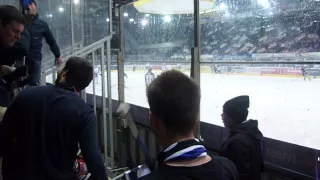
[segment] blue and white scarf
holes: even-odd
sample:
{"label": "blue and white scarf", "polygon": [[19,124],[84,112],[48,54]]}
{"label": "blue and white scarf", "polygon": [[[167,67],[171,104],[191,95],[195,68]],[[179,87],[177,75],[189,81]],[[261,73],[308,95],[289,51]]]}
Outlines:
{"label": "blue and white scarf", "polygon": [[197,158],[206,156],[207,154],[205,147],[202,145],[198,139],[189,139],[191,140],[181,141],[173,144],[168,147],[158,154],[158,163],[175,162],[183,161],[192,160]]}

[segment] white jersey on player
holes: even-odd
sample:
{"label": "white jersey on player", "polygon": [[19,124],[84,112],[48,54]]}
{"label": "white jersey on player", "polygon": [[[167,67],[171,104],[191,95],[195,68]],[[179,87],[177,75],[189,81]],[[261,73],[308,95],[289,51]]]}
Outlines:
{"label": "white jersey on player", "polygon": [[161,69],[163,71],[161,72],[167,71],[167,66],[166,65],[162,65]]}
{"label": "white jersey on player", "polygon": [[100,66],[95,66],[94,69],[94,73],[97,74],[99,73]]}
{"label": "white jersey on player", "polygon": [[149,86],[151,83],[155,78],[155,77],[154,73],[153,73],[149,71],[149,72],[146,73],[145,78],[146,86]]}

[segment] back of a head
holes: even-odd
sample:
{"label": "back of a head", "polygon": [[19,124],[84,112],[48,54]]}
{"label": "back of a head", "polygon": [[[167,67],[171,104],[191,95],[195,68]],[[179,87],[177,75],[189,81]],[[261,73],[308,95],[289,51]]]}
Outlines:
{"label": "back of a head", "polygon": [[67,87],[73,87],[81,91],[89,85],[93,78],[93,68],[92,66],[86,59],[78,57],[71,57],[66,63],[64,69],[62,70],[66,72],[64,85]]}
{"label": "back of a head", "polygon": [[16,7],[9,5],[1,5],[0,8],[0,20],[2,25],[5,26],[10,23],[12,22],[10,21],[16,21],[22,24],[24,24],[26,23],[25,19],[23,15]]}
{"label": "back of a head", "polygon": [[147,87],[147,95],[150,108],[150,111],[156,115],[163,123],[168,130],[174,135],[186,135],[193,131],[196,122],[199,118],[200,102],[200,87],[191,79],[187,76],[181,72],[176,70],[171,70],[163,73],[153,80],[151,84]]}

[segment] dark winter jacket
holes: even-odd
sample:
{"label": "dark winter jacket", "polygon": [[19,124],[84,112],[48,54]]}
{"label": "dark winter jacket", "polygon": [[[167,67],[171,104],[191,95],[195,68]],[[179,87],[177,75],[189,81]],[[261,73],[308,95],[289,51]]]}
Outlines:
{"label": "dark winter jacket", "polygon": [[24,27],[29,31],[30,35],[30,40],[31,42],[29,51],[27,55],[27,60],[32,61],[41,61],[42,59],[42,52],[41,54],[42,46],[42,42],[43,38],[44,38],[50,47],[51,50],[55,57],[60,57],[60,50],[52,33],[47,23],[39,19],[38,15],[31,17],[27,17],[28,22],[26,26]]}
{"label": "dark winter jacket", "polygon": [[241,180],[261,180],[261,173],[263,170],[263,158],[261,146],[263,136],[261,132],[259,131],[258,126],[258,122],[255,120],[248,120],[238,125],[230,130],[230,135],[226,141],[222,145],[221,151],[221,155],[229,159],[234,162],[239,172]]}
{"label": "dark winter jacket", "polygon": [[178,179],[188,180],[238,180],[239,178],[237,170],[234,164],[229,160],[223,157],[213,156],[211,161],[202,165],[190,167],[182,167],[170,166],[165,164],[161,164],[150,174],[139,179],[142,180],[180,180]]}
{"label": "dark winter jacket", "polygon": [[2,166],[3,179],[18,180],[40,180],[49,179],[70,180],[77,179],[74,172],[74,164],[78,150],[78,145],[80,145],[84,159],[93,179],[102,180],[106,180],[107,176],[103,161],[100,154],[96,130],[97,126],[96,116],[92,107],[81,99],[76,93],[53,86],[40,86],[28,88],[18,94],[18,95],[9,106],[0,125],[0,157],[3,157]]}

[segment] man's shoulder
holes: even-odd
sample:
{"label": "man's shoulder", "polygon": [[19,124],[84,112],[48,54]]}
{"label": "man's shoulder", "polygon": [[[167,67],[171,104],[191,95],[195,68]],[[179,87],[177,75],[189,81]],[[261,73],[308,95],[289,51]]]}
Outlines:
{"label": "man's shoulder", "polygon": [[38,17],[34,22],[37,26],[42,26],[40,27],[44,26],[43,27],[47,26],[47,22]]}
{"label": "man's shoulder", "polygon": [[42,93],[39,92],[43,92],[48,91],[48,88],[45,86],[31,86],[29,87],[28,87],[19,93],[20,98],[21,97],[25,96],[29,97],[33,95],[40,96],[41,96]]}
{"label": "man's shoulder", "polygon": [[46,24],[47,24],[47,22],[43,20],[43,19],[39,17],[38,19],[37,19],[39,23]]}

